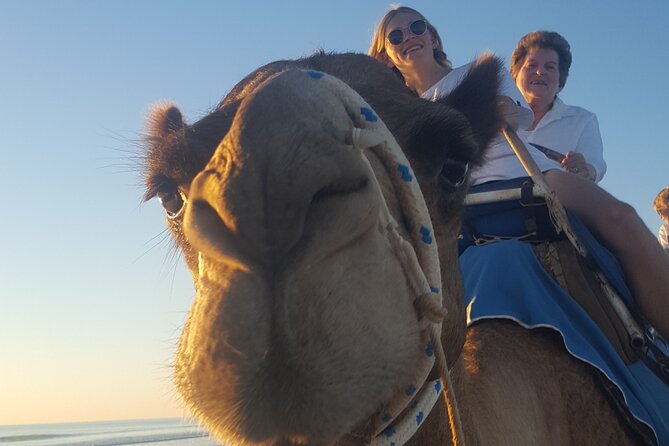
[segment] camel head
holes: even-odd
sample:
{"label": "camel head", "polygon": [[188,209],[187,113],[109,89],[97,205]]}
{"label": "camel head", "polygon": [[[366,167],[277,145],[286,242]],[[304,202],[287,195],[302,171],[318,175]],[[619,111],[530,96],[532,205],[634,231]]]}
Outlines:
{"label": "camel head", "polygon": [[[434,103],[415,98],[384,66],[364,56],[320,55],[273,69],[262,69],[242,82],[215,111],[189,126],[172,104],[156,106],[151,113],[147,160],[147,199],[157,195],[164,207],[172,234],[182,250],[193,275],[196,293],[177,351],[174,376],[179,393],[194,414],[218,439],[233,445],[332,445],[368,435],[369,419],[413,377],[424,353],[423,322],[414,307],[416,292],[406,272],[406,264],[387,232],[389,226],[405,240],[411,240],[412,223],[392,175],[418,180],[432,215],[433,232],[426,235],[439,245],[443,282],[434,285],[448,294],[460,292],[455,245],[468,165],[480,162],[485,145],[498,127],[496,101],[498,62],[488,57],[449,101]],[[396,142],[402,145],[409,161],[401,172],[376,149],[382,145]],[[461,344],[465,318],[456,328],[455,344]],[[454,318],[463,316],[456,304]],[[328,71],[347,83],[323,73]]]}

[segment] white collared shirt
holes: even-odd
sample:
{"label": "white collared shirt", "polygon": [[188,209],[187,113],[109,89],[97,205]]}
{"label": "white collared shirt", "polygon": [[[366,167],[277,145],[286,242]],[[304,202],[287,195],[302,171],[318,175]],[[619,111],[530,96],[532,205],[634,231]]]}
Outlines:
{"label": "white collared shirt", "polygon": [[565,154],[569,151],[573,152],[582,153],[587,163],[594,167],[596,174],[596,182],[600,182],[606,172],[607,167],[603,157],[603,146],[597,118],[595,114],[581,107],[568,105],[556,97],[552,107],[539,122],[533,131],[518,131],[519,137],[527,143],[535,143],[552,149]]}
{"label": "white collared shirt", "polygon": [[[583,153],[585,160],[595,168],[597,183],[601,180],[606,170],[606,164],[603,158],[603,146],[596,115],[580,107],[566,105],[557,97],[552,108],[541,120],[533,131],[518,130],[518,135],[526,143],[533,142],[565,154],[569,151]],[[470,185],[474,185],[490,181],[529,176],[504,137],[500,135],[490,143],[483,165],[471,171]],[[472,63],[454,69],[421,95],[424,98],[434,101],[450,93],[464,78]],[[531,124],[534,115],[507,70],[502,73],[500,93],[509,97],[520,106],[521,114],[524,118],[519,128],[525,128]],[[527,143],[527,148],[540,170],[561,169],[561,164],[547,158],[544,154]]]}

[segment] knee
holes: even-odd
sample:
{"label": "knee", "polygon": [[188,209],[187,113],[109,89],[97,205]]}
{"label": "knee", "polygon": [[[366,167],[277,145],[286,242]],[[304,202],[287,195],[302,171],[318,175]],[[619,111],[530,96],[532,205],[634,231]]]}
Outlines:
{"label": "knee", "polygon": [[625,224],[625,223],[634,221],[638,220],[638,216],[636,210],[632,206],[627,203],[617,200],[609,206],[609,217],[611,221],[618,222]]}
{"label": "knee", "polygon": [[608,223],[607,227],[615,228],[615,232],[627,236],[635,230],[641,220],[636,211],[632,206],[624,202],[618,200],[614,200],[605,208],[604,217]]}

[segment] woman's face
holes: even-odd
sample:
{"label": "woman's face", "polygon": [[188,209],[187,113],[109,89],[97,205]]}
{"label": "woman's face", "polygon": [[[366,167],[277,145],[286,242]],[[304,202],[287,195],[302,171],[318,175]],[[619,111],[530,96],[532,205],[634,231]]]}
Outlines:
{"label": "woman's face", "polygon": [[658,209],[657,212],[660,217],[665,223],[669,223],[669,208],[660,208],[662,209]]}
{"label": "woman's face", "polygon": [[[414,22],[424,20],[419,15],[410,12],[396,14],[388,23],[386,27],[385,40],[386,64],[391,67],[394,66],[403,73],[407,70],[415,70],[417,61],[428,61],[434,59],[433,51],[434,43],[430,33],[422,24],[415,24],[411,26]],[[397,30],[401,31],[402,38],[400,42],[396,44],[391,43],[387,37],[392,32]],[[413,31],[417,31],[421,35],[417,35]],[[423,28],[424,32],[420,33]]]}
{"label": "woman's face", "polygon": [[537,48],[529,51],[525,58],[516,78],[516,84],[527,101],[531,103],[538,100],[551,104],[559,90],[559,60],[557,52],[552,49]]}

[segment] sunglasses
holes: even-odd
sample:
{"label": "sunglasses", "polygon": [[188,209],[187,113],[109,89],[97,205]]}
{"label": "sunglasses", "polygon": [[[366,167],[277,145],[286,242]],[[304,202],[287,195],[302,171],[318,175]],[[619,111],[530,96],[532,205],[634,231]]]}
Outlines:
{"label": "sunglasses", "polygon": [[[411,33],[416,36],[420,36],[424,34],[427,29],[427,25],[425,20],[420,19],[416,20],[409,24],[408,29]],[[398,45],[404,41],[405,37],[403,29],[407,29],[408,28],[399,28],[395,29],[388,33],[387,40],[393,45]]]}

